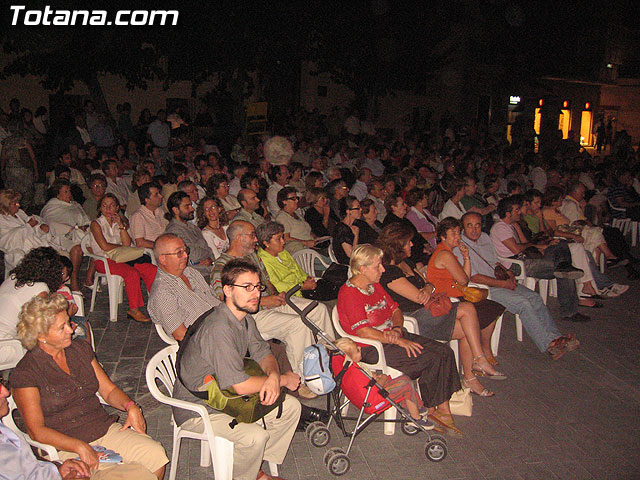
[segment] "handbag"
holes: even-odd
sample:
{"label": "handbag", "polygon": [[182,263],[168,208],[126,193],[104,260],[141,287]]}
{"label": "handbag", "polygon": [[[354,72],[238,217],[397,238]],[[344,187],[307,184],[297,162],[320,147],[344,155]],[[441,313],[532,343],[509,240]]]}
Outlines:
{"label": "handbag", "polygon": [[494,268],[494,277],[498,280],[507,280],[511,278],[509,272],[502,264],[498,263]]}
{"label": "handbag", "polygon": [[471,389],[468,387],[463,387],[463,388],[453,393],[449,401],[450,410],[453,415],[466,416],[472,416],[473,405],[473,401],[471,393]]}
{"label": "handbag", "polygon": [[459,290],[462,294],[464,300],[474,303],[477,303],[488,298],[489,290],[484,288],[473,287],[465,286],[460,285],[458,282],[452,281],[452,288]]}
{"label": "handbag", "polygon": [[[272,405],[263,405],[261,402],[259,392],[247,395],[238,395],[232,387],[224,390],[220,389],[214,374],[211,378],[197,393],[202,393],[206,392],[206,398],[191,391],[195,395],[203,399],[205,403],[214,409],[222,412],[234,418],[240,423],[254,423],[276,408],[281,407],[287,393],[281,388],[279,397]],[[243,359],[245,373],[250,376],[266,376],[259,364],[253,360],[248,358]]]}
{"label": "handbag", "polygon": [[433,317],[437,317],[448,314],[452,307],[452,303],[450,299],[447,295],[440,293],[436,294],[433,294],[427,302],[425,306],[430,312]]}
{"label": "handbag", "polygon": [[[280,387],[280,394],[274,403],[270,405],[263,405],[260,400],[259,392],[240,396],[232,387],[224,390],[220,389],[215,375],[208,376],[209,380],[197,390],[190,390],[181,379],[181,358],[191,338],[214,310],[215,306],[203,314],[188,328],[177,352],[175,365],[177,378],[187,390],[195,396],[201,399],[212,408],[233,417],[229,425],[232,429],[239,423],[254,423],[275,409],[278,409],[277,419],[281,417],[282,405],[286,396],[285,387]],[[252,359],[243,358],[243,367],[246,374],[250,376],[266,376],[259,364]]]}
{"label": "handbag", "polygon": [[[501,263],[497,263],[493,268],[494,273],[494,277],[498,280],[507,280],[511,277],[508,271]],[[491,264],[485,259],[473,248],[467,243],[464,244],[472,251],[486,264],[491,268]]]}
{"label": "handbag", "polygon": [[141,257],[144,253],[144,248],[139,247],[127,246],[120,246],[112,249],[104,253],[111,260],[118,263],[124,263],[135,260]]}

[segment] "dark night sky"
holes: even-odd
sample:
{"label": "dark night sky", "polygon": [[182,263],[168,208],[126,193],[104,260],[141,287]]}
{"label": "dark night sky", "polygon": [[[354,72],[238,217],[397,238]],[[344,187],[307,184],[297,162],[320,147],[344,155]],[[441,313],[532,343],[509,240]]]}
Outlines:
{"label": "dark night sky", "polygon": [[[195,58],[188,61],[197,63],[198,50],[208,46],[227,52],[232,46],[258,49],[261,43],[268,44],[260,55],[275,58],[304,58],[301,46],[309,37],[322,39],[327,47],[320,53],[328,60],[342,56],[340,62],[353,63],[365,71],[370,64],[384,64],[389,72],[396,71],[399,78],[422,75],[437,68],[443,59],[468,61],[502,66],[520,76],[559,75],[596,80],[608,40],[615,37],[610,31],[610,25],[622,25],[636,30],[623,31],[617,35],[624,40],[622,74],[640,75],[637,22],[640,12],[637,0],[527,1],[496,0],[432,1],[415,3],[386,0],[237,1],[233,2],[176,0],[165,2],[135,0],[102,2],[91,2],[90,6],[64,0],[42,2],[35,0],[29,6],[50,4],[53,8],[104,8],[111,11],[121,8],[164,8],[180,10],[180,25],[176,27],[138,27],[140,37],[161,38],[169,48],[191,52]],[[10,12],[5,0],[0,19],[2,29],[9,38],[30,35],[30,29],[9,26]],[[436,46],[444,43],[450,47],[448,54],[435,55]],[[55,35],[68,35],[68,27],[58,27]],[[131,28],[130,35],[135,27],[91,27],[96,28]],[[265,39],[275,40],[271,46]]]}

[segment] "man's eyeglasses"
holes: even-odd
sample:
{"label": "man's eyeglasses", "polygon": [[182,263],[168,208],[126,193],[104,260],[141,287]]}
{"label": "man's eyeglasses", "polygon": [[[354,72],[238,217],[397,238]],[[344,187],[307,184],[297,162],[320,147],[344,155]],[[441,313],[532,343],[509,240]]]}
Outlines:
{"label": "man's eyeglasses", "polygon": [[297,196],[295,197],[288,197],[285,199],[293,201],[297,201],[299,200]]}
{"label": "man's eyeglasses", "polygon": [[353,208],[349,208],[346,210],[361,210],[361,207],[354,207]]}
{"label": "man's eyeglasses", "polygon": [[267,289],[266,285],[260,284],[255,284],[257,285],[251,284],[240,285],[238,284],[230,284],[228,285],[243,288],[249,293],[253,292],[256,288],[257,289],[261,292],[263,292]]}
{"label": "man's eyeglasses", "polygon": [[181,249],[175,252],[167,253],[163,253],[158,255],[173,255],[180,256],[187,255],[187,257],[190,253],[190,248],[188,247],[183,248],[185,249]]}
{"label": "man's eyeglasses", "polygon": [[0,386],[4,386],[8,391],[10,388],[8,380],[5,380],[3,376],[1,374],[0,377]]}

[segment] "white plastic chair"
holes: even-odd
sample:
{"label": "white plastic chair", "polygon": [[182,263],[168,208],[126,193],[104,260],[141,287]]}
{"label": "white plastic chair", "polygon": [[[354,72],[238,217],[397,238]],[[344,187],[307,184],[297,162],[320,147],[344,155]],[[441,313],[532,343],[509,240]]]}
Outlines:
{"label": "white plastic chair", "polygon": [[162,340],[169,345],[177,345],[177,343],[176,339],[172,336],[167,334],[163,327],[158,323],[154,323],[155,329]]}
{"label": "white plastic chair", "polygon": [[338,262],[333,249],[333,240],[332,238],[328,247],[328,254],[331,261],[335,263],[340,263]]}
{"label": "white plastic chair", "polygon": [[4,360],[0,362],[0,372],[14,368],[24,355],[26,351],[19,340],[15,339],[0,339],[0,350],[2,353]]}
{"label": "white plastic chair", "polygon": [[[2,418],[2,422],[16,434],[21,437],[30,445],[42,451],[50,461],[58,461],[60,460],[57,449],[51,445],[38,442],[34,440],[25,432],[19,429],[15,422],[13,415],[14,411],[17,410],[17,406],[12,396],[7,398],[9,409],[9,414]],[[106,403],[99,394],[96,394],[103,405]]]}
{"label": "white plastic chair", "polygon": [[315,267],[314,263],[316,259],[326,268],[330,267],[323,259],[322,255],[312,249],[301,249],[292,255],[292,256],[296,262],[308,275],[315,278],[319,278],[315,271]]}
{"label": "white plastic chair", "polygon": [[90,238],[90,233],[83,238],[81,243],[81,247],[84,255],[98,261],[102,261],[104,265],[105,273],[96,272],[93,286],[91,287],[92,293],[90,308],[90,312],[94,312],[95,300],[98,289],[98,285],[102,281],[106,282],[109,296],[109,320],[112,322],[117,322],[118,306],[123,300],[123,289],[124,281],[122,277],[111,273],[106,256],[95,255],[89,248]]}
{"label": "white plastic chair", "polygon": [[161,403],[195,412],[201,417],[204,429],[203,434],[184,429],[176,424],[172,413],[173,435],[173,445],[169,480],[175,480],[176,476],[181,442],[182,438],[191,438],[201,441],[200,453],[201,457],[200,466],[209,467],[213,458],[213,472],[216,480],[232,480],[233,466],[233,442],[215,435],[211,426],[207,409],[203,405],[176,399],[162,393],[157,384],[157,379],[161,382],[169,393],[173,392],[173,387],[176,380],[175,364],[177,351],[179,347],[175,344],[166,347],[153,356],[146,367],[146,382],[152,396]]}
{"label": "white plastic chair", "polygon": [[2,422],[18,436],[23,438],[28,444],[44,452],[50,461],[59,461],[60,459],[57,450],[53,446],[35,441],[29,435],[18,428],[14,421],[13,414],[17,407],[12,396],[7,398],[9,409],[9,414],[2,418]]}

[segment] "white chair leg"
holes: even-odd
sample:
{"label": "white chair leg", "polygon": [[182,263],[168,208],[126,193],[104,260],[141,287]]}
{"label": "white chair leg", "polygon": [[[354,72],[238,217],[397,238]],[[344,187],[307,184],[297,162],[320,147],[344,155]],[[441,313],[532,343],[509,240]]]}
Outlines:
{"label": "white chair leg", "polygon": [[557,297],[557,281],[558,280],[554,279],[549,281],[548,287],[549,291],[548,296],[551,297]]}
{"label": "white chair leg", "polygon": [[170,468],[169,479],[167,480],[175,480],[177,472],[177,468],[178,464],[181,439],[174,432],[172,455]]}
{"label": "white chair leg", "polygon": [[637,239],[639,223],[634,221],[632,221],[631,223],[630,221],[631,227],[631,239],[632,247],[635,247],[637,244]]}
{"label": "white chair leg", "polygon": [[523,326],[520,317],[516,313],[515,318],[516,322],[517,340],[521,342],[523,341]]}
{"label": "white chair leg", "polygon": [[268,462],[271,476],[276,477],[278,476],[278,464],[277,464],[273,462]]}
{"label": "white chair leg", "polygon": [[491,350],[494,356],[498,356],[498,351],[501,331],[503,319],[504,314],[502,314],[497,320],[491,339]]}
{"label": "white chair leg", "polygon": [[549,280],[544,279],[540,279],[538,282],[539,288],[539,293],[545,305],[547,304],[547,300],[549,287]]}
{"label": "white chair leg", "polygon": [[457,340],[450,340],[449,343],[450,348],[453,350],[454,355],[458,372],[461,372],[460,362],[459,359],[459,341]]}
{"label": "white chair leg", "polygon": [[208,440],[200,440],[200,466],[205,468],[211,466],[211,449]]}
{"label": "white chair leg", "polygon": [[[233,442],[230,441],[221,437],[215,437],[215,448],[212,452],[213,458],[213,464],[214,476],[216,480],[232,480],[233,476],[233,461],[234,457],[233,446]],[[276,477],[277,475],[277,464],[276,467]]]}
{"label": "white chair leg", "polygon": [[109,318],[111,322],[117,322],[119,299],[120,294],[122,285],[122,281],[121,277],[112,276],[109,280],[107,286],[108,286],[109,304]]}
{"label": "white chair leg", "polygon": [[606,258],[603,252],[602,254],[601,252],[599,260],[599,265],[600,271],[603,275],[605,273],[606,265]]}
{"label": "white chair leg", "polygon": [[98,279],[97,278],[94,280],[94,284],[92,288],[91,287],[92,293],[90,307],[90,312],[93,312],[94,310],[96,296],[98,287],[97,288],[98,283]]}
{"label": "white chair leg", "polygon": [[[397,416],[397,411],[395,407],[391,407],[384,412],[384,420],[395,420]],[[395,431],[395,422],[384,422],[384,435],[394,435]]]}

